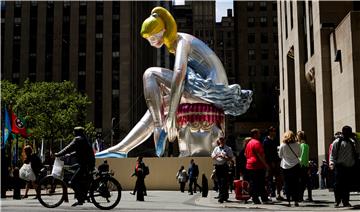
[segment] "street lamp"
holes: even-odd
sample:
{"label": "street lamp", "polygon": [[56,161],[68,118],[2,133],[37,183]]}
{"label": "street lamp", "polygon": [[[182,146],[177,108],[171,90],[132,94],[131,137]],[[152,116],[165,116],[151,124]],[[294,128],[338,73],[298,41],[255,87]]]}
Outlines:
{"label": "street lamp", "polygon": [[113,142],[114,130],[114,122],[116,118],[114,117],[112,117],[111,124],[111,148],[113,146]]}

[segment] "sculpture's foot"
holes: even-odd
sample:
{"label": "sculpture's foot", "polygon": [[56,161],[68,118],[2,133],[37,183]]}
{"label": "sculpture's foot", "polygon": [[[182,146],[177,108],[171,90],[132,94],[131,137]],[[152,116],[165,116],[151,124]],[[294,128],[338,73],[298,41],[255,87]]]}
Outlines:
{"label": "sculpture's foot", "polygon": [[95,158],[127,158],[127,153],[123,152],[115,152],[101,151],[103,152],[99,152],[95,154]]}
{"label": "sculpture's foot", "polygon": [[164,129],[159,128],[155,128],[154,131],[154,139],[155,143],[156,153],[158,157],[162,156],[164,154],[167,137],[167,134]]}

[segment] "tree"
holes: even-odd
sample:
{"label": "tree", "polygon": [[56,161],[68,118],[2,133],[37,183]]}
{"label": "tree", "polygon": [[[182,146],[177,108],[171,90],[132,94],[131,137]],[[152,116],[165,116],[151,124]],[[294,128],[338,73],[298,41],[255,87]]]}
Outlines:
{"label": "tree", "polygon": [[2,105],[12,105],[13,102],[16,102],[16,99],[19,88],[18,87],[16,84],[13,84],[6,80],[2,80],[1,83],[1,101]]}
{"label": "tree", "polygon": [[[15,111],[21,116],[25,118],[28,127],[32,128],[32,137],[37,140],[43,139],[51,141],[50,148],[51,148],[54,141],[69,141],[73,136],[72,132],[75,126],[85,126],[86,109],[89,104],[91,104],[87,96],[78,92],[73,83],[68,81],[60,82],[38,82],[32,83],[27,80],[21,88],[15,93],[15,97],[13,101],[13,110]],[[14,89],[14,86],[8,85],[6,81],[4,84],[4,88],[6,91],[2,90],[1,98],[3,101],[3,92],[8,94],[6,96],[12,96],[10,89]],[[87,123],[87,129],[91,129],[92,123]],[[3,80],[2,82],[2,88],[3,88]]]}

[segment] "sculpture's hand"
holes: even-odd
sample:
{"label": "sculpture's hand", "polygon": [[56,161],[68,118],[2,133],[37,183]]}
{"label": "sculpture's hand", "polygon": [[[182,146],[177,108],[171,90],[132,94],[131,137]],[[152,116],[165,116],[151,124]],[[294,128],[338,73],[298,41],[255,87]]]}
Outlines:
{"label": "sculpture's hand", "polygon": [[168,117],[166,121],[166,130],[168,134],[168,139],[170,142],[174,141],[177,135],[177,131],[175,118]]}

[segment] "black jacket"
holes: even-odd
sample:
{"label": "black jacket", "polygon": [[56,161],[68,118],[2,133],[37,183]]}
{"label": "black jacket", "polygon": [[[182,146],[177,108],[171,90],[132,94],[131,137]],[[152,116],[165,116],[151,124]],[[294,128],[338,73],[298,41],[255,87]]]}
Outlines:
{"label": "black jacket", "polygon": [[82,136],[78,136],[73,139],[71,143],[67,145],[64,149],[59,152],[55,154],[55,156],[60,157],[66,155],[66,154],[70,154],[75,156],[80,166],[85,167],[92,169],[95,167],[95,158],[93,150],[91,145],[86,138],[86,137]]}

